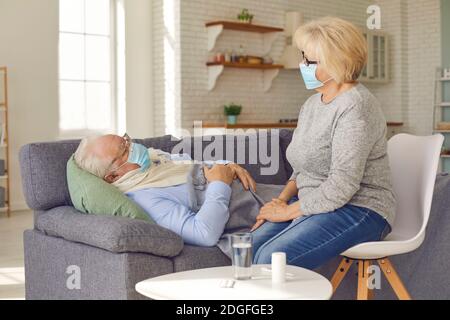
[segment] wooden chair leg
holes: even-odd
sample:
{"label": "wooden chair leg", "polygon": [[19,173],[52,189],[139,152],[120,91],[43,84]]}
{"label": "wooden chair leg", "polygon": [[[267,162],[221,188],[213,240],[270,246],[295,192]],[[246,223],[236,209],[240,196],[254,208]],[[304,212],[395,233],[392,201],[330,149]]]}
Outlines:
{"label": "wooden chair leg", "polygon": [[382,259],[378,260],[378,264],[379,264],[384,274],[394,291],[397,296],[400,300],[411,300],[411,297],[408,292],[401,280],[399,276],[393,266],[389,260],[390,259],[384,258],[386,259]]}
{"label": "wooden chair leg", "polygon": [[347,258],[343,258],[339,266],[333,276],[331,280],[331,282],[333,289],[333,294],[339,286],[342,281],[350,268],[353,262],[353,260]]}
{"label": "wooden chair leg", "polygon": [[372,298],[373,296],[373,290],[368,289],[368,269],[371,263],[369,260],[359,260],[358,263],[358,283],[357,296],[357,300],[368,300]]}

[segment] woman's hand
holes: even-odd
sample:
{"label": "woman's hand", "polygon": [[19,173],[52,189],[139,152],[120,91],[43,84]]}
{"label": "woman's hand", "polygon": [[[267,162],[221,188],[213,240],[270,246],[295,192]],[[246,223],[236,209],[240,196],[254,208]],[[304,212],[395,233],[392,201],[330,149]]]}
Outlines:
{"label": "woman's hand", "polygon": [[256,183],[252,177],[248,172],[247,170],[246,170],[240,166],[234,163],[231,163],[227,165],[229,167],[233,170],[234,174],[234,179],[239,179],[246,190],[249,190],[250,187],[252,191],[256,191]]}
{"label": "woman's hand", "polygon": [[266,204],[260,209],[260,213],[257,217],[257,220],[264,220],[272,222],[284,222],[290,220],[288,214],[288,206],[286,202],[278,199],[272,199],[272,201]]}
{"label": "woman's hand", "polygon": [[279,205],[283,206],[287,206],[287,202],[278,198],[274,198],[271,202],[266,203],[260,210],[260,215],[258,215],[257,220],[255,224],[252,228],[250,232],[252,232],[257,229],[263,224],[266,222],[266,219],[260,218],[262,211],[272,207],[273,206]]}
{"label": "woman's hand", "polygon": [[260,213],[256,218],[257,222],[252,228],[251,231],[253,231],[260,227],[265,221],[275,222],[283,222],[290,221],[303,215],[300,209],[300,200],[288,206],[286,202],[279,199],[274,199],[265,205],[261,208]]}

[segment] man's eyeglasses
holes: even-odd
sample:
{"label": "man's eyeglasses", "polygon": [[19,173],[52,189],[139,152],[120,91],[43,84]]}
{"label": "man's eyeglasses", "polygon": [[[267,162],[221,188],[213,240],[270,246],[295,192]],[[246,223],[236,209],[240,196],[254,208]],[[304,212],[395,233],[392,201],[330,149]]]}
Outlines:
{"label": "man's eyeglasses", "polygon": [[317,66],[318,62],[319,61],[311,61],[306,58],[304,51],[301,51],[302,55],[303,63],[307,66],[309,66],[311,64],[316,64]]}
{"label": "man's eyeglasses", "polygon": [[129,152],[131,144],[132,144],[132,140],[129,135],[126,133],[121,137],[122,141],[119,147],[117,155],[113,160],[108,168],[107,172],[113,172],[119,170],[120,168],[126,164],[126,162],[112,170],[111,171],[111,167],[120,159],[123,159],[125,155]]}

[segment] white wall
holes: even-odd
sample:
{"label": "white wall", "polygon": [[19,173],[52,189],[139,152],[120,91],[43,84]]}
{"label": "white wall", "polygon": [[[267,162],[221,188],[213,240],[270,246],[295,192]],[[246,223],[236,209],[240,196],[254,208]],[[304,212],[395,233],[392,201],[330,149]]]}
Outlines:
{"label": "white wall", "polygon": [[181,38],[180,22],[181,16],[181,3],[191,2],[190,1],[176,0],[153,0],[153,27],[152,31],[153,35],[153,66],[154,88],[154,117],[155,135],[160,135],[166,133],[176,133],[176,129],[181,127],[182,112],[181,81],[183,77],[181,67],[181,44],[186,40]]}
{"label": "white wall", "polygon": [[126,124],[127,132],[133,137],[141,137],[143,138],[152,136],[154,132],[153,109],[152,56],[153,52],[152,37],[152,5],[151,1],[145,0],[126,0],[125,5],[126,71]]}
{"label": "white wall", "polygon": [[23,145],[31,142],[56,140],[58,136],[58,70],[57,62],[58,16],[58,0],[0,0],[0,65],[5,65],[9,68],[10,145],[12,209],[22,209],[26,208],[22,194],[18,157],[19,148]]}
{"label": "white wall", "polygon": [[407,117],[408,103],[408,74],[407,70],[408,60],[408,46],[407,12],[407,5],[404,1],[392,0],[380,0],[374,2],[381,7],[381,18],[382,20],[381,31],[388,33],[390,49],[389,57],[390,63],[389,83],[385,84],[372,84],[368,86],[382,103],[385,117],[391,121],[402,122]]}
{"label": "white wall", "polygon": [[409,96],[407,116],[405,121],[408,125],[409,131],[421,135],[428,135],[432,133],[432,108],[433,102],[435,74],[436,68],[441,66],[441,27],[440,0],[417,0],[413,1],[407,1],[408,5],[408,19],[407,23],[408,33],[408,94]]}
{"label": "white wall", "polygon": [[436,68],[440,66],[441,62],[440,0],[417,0],[413,1],[403,0],[379,0],[374,2],[382,8],[382,30],[390,34],[391,46],[390,60],[391,70],[391,81],[387,84],[369,86],[383,104],[387,118],[393,121],[401,121],[405,123],[404,131],[420,135],[427,135],[432,133],[432,109],[434,90],[434,75]]}

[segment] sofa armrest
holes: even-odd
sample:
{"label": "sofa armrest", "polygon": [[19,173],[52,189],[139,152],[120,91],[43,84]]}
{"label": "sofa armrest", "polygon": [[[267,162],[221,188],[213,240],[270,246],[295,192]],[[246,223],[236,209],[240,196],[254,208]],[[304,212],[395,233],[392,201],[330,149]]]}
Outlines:
{"label": "sofa armrest", "polygon": [[156,224],[141,220],[110,216],[92,215],[84,214],[78,211],[74,207],[65,206],[52,209],[38,215],[35,225],[38,230],[50,236],[60,237],[66,240],[76,242],[82,243],[116,253],[131,252],[141,252],[166,257],[173,257],[178,255],[182,250],[184,245],[181,237],[175,233]]}

